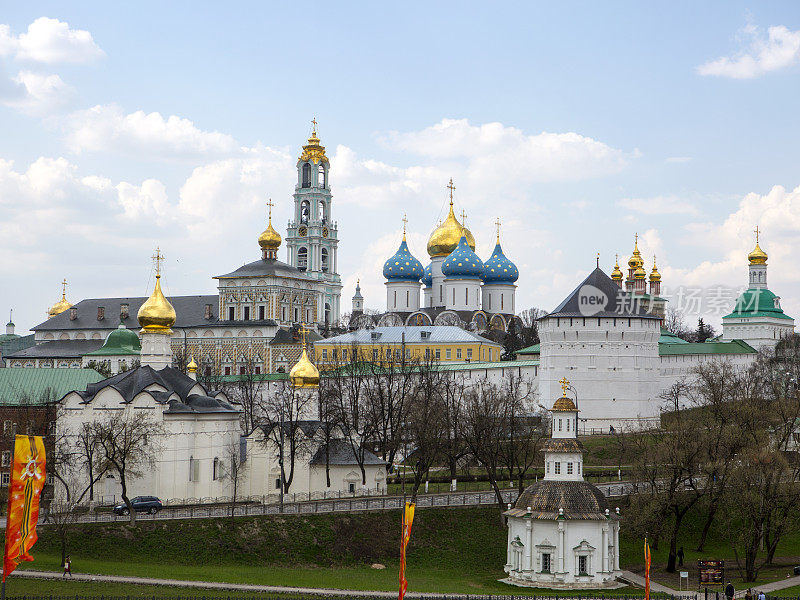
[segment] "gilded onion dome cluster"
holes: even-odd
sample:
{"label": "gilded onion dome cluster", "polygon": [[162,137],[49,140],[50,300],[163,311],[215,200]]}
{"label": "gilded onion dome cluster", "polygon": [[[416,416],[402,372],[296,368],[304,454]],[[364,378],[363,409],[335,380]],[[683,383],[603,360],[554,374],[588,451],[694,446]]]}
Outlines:
{"label": "gilded onion dome cluster", "polygon": [[408,248],[405,231],[404,230],[403,239],[396,253],[384,263],[383,274],[388,281],[407,281],[418,282],[423,275],[423,267],[420,261],[411,254]]}
{"label": "gilded onion dome cluster", "polygon": [[497,243],[491,256],[484,265],[483,278],[484,283],[495,284],[513,284],[519,278],[519,272],[515,264],[504,255],[501,246],[498,232]]}
{"label": "gilded onion dome cluster", "polygon": [[429,238],[427,246],[427,250],[430,257],[440,257],[447,256],[457,247],[462,236],[466,237],[467,244],[474,251],[476,247],[473,235],[465,225],[458,221],[454,213],[453,206],[453,191],[455,188],[451,177],[448,187],[450,190],[450,204],[448,214],[444,222],[437,226]]}
{"label": "gilded onion dome cluster", "polygon": [[466,235],[462,235],[458,244],[445,260],[442,264],[442,272],[446,277],[453,278],[481,278],[484,274],[484,264],[470,246],[466,237]]}

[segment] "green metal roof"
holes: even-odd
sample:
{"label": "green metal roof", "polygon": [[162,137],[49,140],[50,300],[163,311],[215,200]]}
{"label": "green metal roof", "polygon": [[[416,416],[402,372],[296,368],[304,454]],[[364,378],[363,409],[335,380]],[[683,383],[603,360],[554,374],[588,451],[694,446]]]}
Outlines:
{"label": "green metal roof", "polygon": [[792,319],[782,311],[779,305],[776,308],[776,296],[769,290],[765,288],[751,288],[744,291],[737,300],[732,312],[722,318],[724,319],[735,318],[770,317],[781,319]]}
{"label": "green metal roof", "polygon": [[679,344],[675,343],[669,344],[659,344],[659,356],[686,355],[717,354],[753,354],[757,352],[752,346],[741,340],[733,340],[728,342],[719,342],[691,343]]}
{"label": "green metal roof", "polygon": [[88,385],[102,380],[103,376],[93,369],[43,368],[1,368],[0,373],[0,405],[17,406],[24,402],[39,404],[49,401],[55,401],[61,398],[69,392],[75,390],[85,390]]}
{"label": "green metal roof", "polygon": [[141,355],[141,344],[138,336],[134,331],[127,329],[121,322],[117,329],[109,333],[103,346],[96,350],[86,353],[87,356]]}
{"label": "green metal roof", "polygon": [[672,332],[662,327],[660,337],[658,341],[659,344],[685,344],[690,343],[676,335]]}
{"label": "green metal roof", "polygon": [[540,344],[535,344],[516,351],[516,354],[540,354]]}

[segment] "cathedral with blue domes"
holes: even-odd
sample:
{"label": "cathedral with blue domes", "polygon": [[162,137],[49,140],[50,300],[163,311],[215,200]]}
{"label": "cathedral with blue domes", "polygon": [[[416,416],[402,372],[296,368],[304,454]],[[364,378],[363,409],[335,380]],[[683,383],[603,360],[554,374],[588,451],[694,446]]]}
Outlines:
{"label": "cathedral with blue domes", "polygon": [[480,332],[488,330],[504,333],[515,314],[515,292],[519,271],[512,261],[504,255],[500,241],[498,221],[497,241],[491,257],[485,262],[475,253],[475,238],[464,223],[456,218],[453,207],[453,191],[455,187],[451,179],[448,187],[450,191],[450,205],[447,217],[430,235],[427,246],[430,262],[426,267],[409,251],[404,225],[403,237],[397,252],[385,262],[383,272],[387,294],[386,313],[376,316],[362,314],[363,298],[354,296],[352,327],[409,325],[414,326],[453,325]]}

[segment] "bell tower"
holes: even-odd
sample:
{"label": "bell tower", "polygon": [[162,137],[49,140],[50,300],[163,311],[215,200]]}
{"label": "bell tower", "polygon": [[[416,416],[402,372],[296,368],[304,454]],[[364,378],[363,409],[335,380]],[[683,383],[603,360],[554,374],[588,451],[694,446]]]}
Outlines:
{"label": "bell tower", "polygon": [[317,307],[321,323],[332,325],[338,323],[340,314],[341,280],[338,270],[338,237],[337,224],[332,218],[332,197],[329,178],[330,164],[316,131],[316,119],[312,123],[312,132],[297,162],[297,182],[294,194],[294,210],[292,219],[288,223],[286,241],[288,263],[323,284],[322,306]]}

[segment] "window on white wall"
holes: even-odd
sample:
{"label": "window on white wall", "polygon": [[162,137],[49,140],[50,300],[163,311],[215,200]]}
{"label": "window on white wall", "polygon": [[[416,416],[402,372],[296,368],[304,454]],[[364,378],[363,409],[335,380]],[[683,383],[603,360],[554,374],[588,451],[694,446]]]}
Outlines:
{"label": "window on white wall", "polygon": [[561,473],[561,463],[557,461],[554,464],[554,473],[558,475],[559,474]]}

